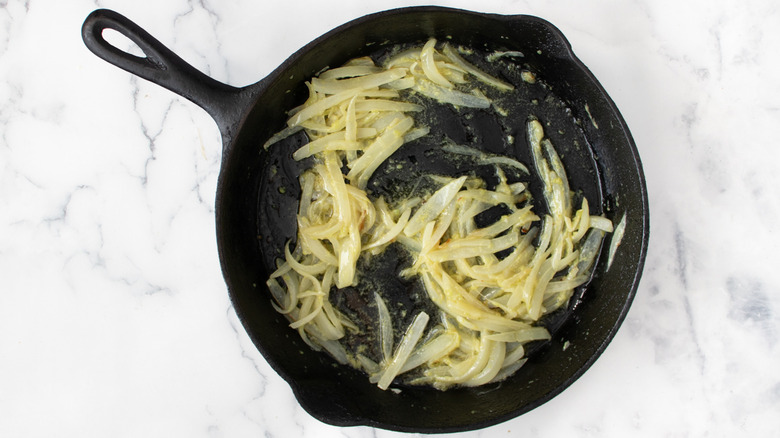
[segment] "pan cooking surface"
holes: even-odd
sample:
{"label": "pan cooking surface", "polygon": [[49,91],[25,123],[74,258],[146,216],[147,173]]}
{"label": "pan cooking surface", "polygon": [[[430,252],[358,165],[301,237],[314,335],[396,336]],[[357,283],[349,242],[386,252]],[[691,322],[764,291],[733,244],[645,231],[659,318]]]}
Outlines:
{"label": "pan cooking surface", "polygon": [[[541,77],[526,82],[530,67],[518,53],[496,57],[496,49],[470,47],[469,61],[485,72],[515,85],[515,90],[505,92],[486,86],[482,88],[495,104],[489,109],[458,108],[412,93],[402,95],[402,99],[421,104],[425,110],[414,115],[416,126],[429,126],[430,134],[404,145],[378,168],[368,185],[367,192],[375,198],[382,196],[388,200],[399,200],[432,189],[428,174],[456,177],[467,174],[480,176],[492,189],[498,181],[493,166],[478,165],[468,157],[445,152],[441,146],[450,143],[477,148],[484,152],[512,157],[527,165],[531,175],[504,167],[510,183],[521,181],[529,186],[535,211],[540,215],[548,211],[542,195],[542,182],[535,172],[526,133],[526,124],[530,117],[538,118],[562,159],[575,197],[573,205],[579,205],[583,195],[589,200],[592,214],[603,214],[602,186],[595,158],[581,126],[582,121],[575,118],[569,107]],[[349,287],[331,295],[332,304],[363,328],[375,326],[377,314],[373,293],[377,291],[384,297],[393,316],[396,342],[417,313],[424,311],[431,315],[439,313],[436,307],[428,298],[420,281],[402,279],[397,274],[414,261],[399,244],[393,244],[381,255],[370,257],[362,256],[357,270],[362,273],[356,287]],[[296,216],[300,193],[298,176],[311,165],[310,158],[296,163],[290,155],[307,141],[305,134],[300,133],[271,146],[266,157],[257,208],[258,241],[267,273],[273,272],[286,244],[294,246],[296,237]],[[577,289],[568,306],[544,317],[540,322],[553,334],[565,323],[586,287],[582,286]],[[362,344],[374,352],[379,343],[369,334],[347,335],[346,341],[352,348]],[[385,58],[407,47],[397,46],[368,53],[379,66]],[[487,225],[499,218],[503,211],[488,211],[480,217]],[[530,358],[544,343],[538,342],[526,347]]]}

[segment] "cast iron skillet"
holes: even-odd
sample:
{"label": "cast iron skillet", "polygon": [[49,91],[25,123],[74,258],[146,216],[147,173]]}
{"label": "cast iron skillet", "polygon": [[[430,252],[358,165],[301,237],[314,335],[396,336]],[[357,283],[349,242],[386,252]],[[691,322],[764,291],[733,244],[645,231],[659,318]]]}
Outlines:
{"label": "cast iron skillet", "polygon": [[[416,7],[386,11],[356,19],[331,31],[296,52],[265,79],[240,89],[217,82],[192,67],[135,24],[112,10],[96,10],[86,18],[81,34],[87,47],[104,60],[196,102],[214,118],[222,134],[223,152],[216,197],[216,226],[219,255],[231,301],[248,334],[270,365],[289,383],[303,408],[321,421],[336,425],[366,425],[400,431],[434,433],[476,429],[508,420],[541,405],[571,385],[602,353],[624,319],[637,289],[645,258],[649,228],[646,186],[636,146],[618,109],[588,69],[575,57],[561,32],[545,20],[529,16],[501,16],[437,7]],[[300,164],[291,161],[290,152],[307,140],[301,133],[264,152],[261,145],[285,124],[285,111],[302,103],[307,93],[303,83],[326,66],[335,67],[354,57],[368,55],[380,58],[396,45],[422,44],[431,36],[480,51],[521,51],[525,56],[482,67],[517,83],[520,68],[534,72],[540,80],[513,103],[506,103],[517,117],[498,119],[487,111],[471,111],[469,117],[451,108],[437,109],[429,115],[443,123],[435,128],[429,143],[422,142],[396,153],[395,158],[418,165],[422,171],[462,172],[427,152],[445,136],[457,142],[485,145],[493,152],[511,154],[530,164],[523,130],[530,111],[550,125],[546,130],[561,155],[574,188],[589,198],[593,213],[603,213],[616,222],[625,214],[628,227],[609,270],[604,256],[600,258],[592,281],[575,295],[567,309],[545,321],[554,333],[553,340],[536,348],[527,364],[512,377],[500,383],[474,389],[451,389],[445,392],[419,387],[403,387],[381,392],[362,373],[335,364],[328,356],[310,350],[272,307],[265,282],[284,243],[294,236]],[[103,38],[104,29],[113,29],[125,35],[141,48],[146,57],[137,57],[114,47]],[[515,63],[518,68],[509,72],[506,63]],[[375,181],[371,190],[381,190],[383,186]]]}

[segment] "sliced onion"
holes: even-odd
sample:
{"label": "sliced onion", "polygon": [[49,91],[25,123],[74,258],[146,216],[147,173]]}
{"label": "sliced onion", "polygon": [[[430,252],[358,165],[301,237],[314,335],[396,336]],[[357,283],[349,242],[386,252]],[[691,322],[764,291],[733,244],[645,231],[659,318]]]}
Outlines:
{"label": "sliced onion", "polygon": [[410,130],[404,137],[404,143],[408,143],[422,137],[428,135],[430,131],[430,127],[420,127]]}
{"label": "sliced onion", "polygon": [[293,153],[293,158],[298,161],[319,153],[329,150],[348,150],[360,148],[360,144],[353,142],[358,139],[362,139],[369,138],[378,134],[375,128],[355,128],[354,136],[355,140],[348,140],[345,131],[330,134],[310,142],[300,148]]}
{"label": "sliced onion", "polygon": [[612,222],[608,219],[603,217],[597,216],[590,216],[590,227],[601,230],[607,232],[613,232],[613,227]]}
{"label": "sliced onion", "polygon": [[455,106],[478,108],[489,108],[491,104],[490,100],[486,98],[477,96],[452,89],[451,89],[428,80],[418,79],[412,89],[426,97],[445,103],[451,104]]}
{"label": "sliced onion", "polygon": [[320,100],[302,109],[290,118],[287,122],[290,127],[303,124],[302,123],[332,107],[350,99],[359,94],[359,90],[347,90]]}
{"label": "sliced onion", "polygon": [[395,353],[382,373],[377,385],[380,389],[387,389],[403,367],[418,342],[422,336],[429,320],[429,314],[422,312],[415,316],[414,320],[410,325],[398,346]]}
{"label": "sliced onion", "polygon": [[298,125],[294,126],[289,126],[275,134],[266,141],[263,146],[264,149],[268,149],[272,145],[302,130],[303,126]]}
{"label": "sliced onion", "polygon": [[550,333],[543,327],[531,327],[526,329],[512,332],[494,333],[487,335],[486,338],[496,341],[503,342],[517,342],[522,344],[534,341],[551,339]]}
{"label": "sliced onion", "polygon": [[328,79],[314,78],[311,80],[312,88],[315,92],[330,94],[336,94],[346,92],[351,92],[360,91],[377,87],[392,82],[405,76],[406,74],[406,69],[396,68],[376,73],[345,79]]}
{"label": "sliced onion", "polygon": [[403,102],[381,99],[371,99],[358,102],[356,106],[356,111],[360,112],[379,111],[408,112],[419,112],[424,108],[420,105],[407,102]]}
{"label": "sliced onion", "polygon": [[487,154],[475,148],[456,144],[447,144],[441,147],[447,152],[476,157],[479,159],[478,164],[487,165],[492,165],[499,164],[519,169],[525,173],[529,173],[528,169],[526,166],[515,159],[504,156],[498,156]]}
{"label": "sliced onion", "polygon": [[428,79],[440,86],[448,88],[452,88],[454,85],[443,76],[436,65],[434,57],[434,48],[436,43],[436,39],[431,38],[423,47],[420,54],[421,64],[424,72]]}
{"label": "sliced onion", "polygon": [[498,342],[493,344],[488,360],[484,368],[478,373],[462,384],[465,386],[480,386],[492,380],[499,372],[503,364],[506,351],[505,344],[500,342]]}
{"label": "sliced onion", "polygon": [[386,363],[391,359],[393,342],[393,330],[392,319],[388,309],[380,294],[374,293],[375,302],[378,310],[378,315],[379,331],[378,329],[381,356],[380,363]]}
{"label": "sliced onion", "polygon": [[354,65],[352,66],[348,66],[331,69],[324,71],[318,77],[321,79],[341,79],[367,75],[382,72],[383,68],[372,65]]}
{"label": "sliced onion", "polygon": [[512,247],[518,242],[518,236],[515,232],[503,236],[491,239],[484,238],[476,239],[462,239],[454,240],[449,244],[429,253],[428,256],[431,260],[438,262],[475,257],[486,254],[493,254]]}
{"label": "sliced onion", "polygon": [[624,235],[626,224],[626,215],[625,212],[623,216],[615,228],[612,236],[608,254],[607,267],[607,271],[611,266],[615,255]]}
{"label": "sliced onion", "polygon": [[492,86],[505,91],[513,90],[514,88],[512,85],[498,79],[485,73],[468,62],[459,55],[448,43],[443,49],[443,53],[455,64],[485,83]]}
{"label": "sliced onion", "polygon": [[384,64],[385,68],[392,68],[405,63],[410,63],[420,59],[420,55],[421,49],[418,47],[414,48],[411,48],[397,54],[389,58]]}
{"label": "sliced onion", "polygon": [[408,236],[412,236],[416,234],[429,222],[437,217],[456,196],[466,179],[466,176],[462,176],[439,189],[416,211],[404,229],[404,233]]}
{"label": "sliced onion", "polygon": [[458,344],[459,338],[456,333],[445,332],[421,346],[420,348],[415,349],[399,372],[400,375],[418,367],[426,363],[433,362],[443,357],[455,349]]}
{"label": "sliced onion", "polygon": [[402,215],[399,219],[397,223],[392,226],[386,233],[376,240],[367,245],[363,247],[363,250],[369,250],[386,244],[390,242],[397,237],[402,232],[410,217],[411,213],[411,209],[407,209]]}

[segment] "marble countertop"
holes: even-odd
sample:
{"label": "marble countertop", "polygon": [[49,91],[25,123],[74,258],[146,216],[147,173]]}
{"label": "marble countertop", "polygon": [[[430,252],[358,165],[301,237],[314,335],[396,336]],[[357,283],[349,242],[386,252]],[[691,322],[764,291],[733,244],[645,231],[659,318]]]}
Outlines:
{"label": "marble countertop", "polygon": [[[131,18],[190,63],[220,81],[240,87],[258,81],[300,47],[334,27],[368,13],[426,2],[394,0],[295,1],[121,0],[0,0],[0,437],[388,437],[402,434],[363,427],[339,428],[319,423],[297,404],[288,385],[274,373],[249,340],[229,302],[219,265],[214,230],[214,197],[221,150],[218,128],[205,112],[188,101],[110,65],[91,54],[81,42],[80,25],[93,8],[111,8]],[[625,323],[595,365],[558,397],[521,417],[482,430],[458,434],[472,437],[776,436],[780,427],[780,281],[778,266],[780,202],[777,137],[780,118],[780,8],[775,0],[725,1],[594,1],[450,0],[435,4],[487,12],[539,15],[559,27],[623,112],[641,153],[649,189],[651,236],[644,276]]]}

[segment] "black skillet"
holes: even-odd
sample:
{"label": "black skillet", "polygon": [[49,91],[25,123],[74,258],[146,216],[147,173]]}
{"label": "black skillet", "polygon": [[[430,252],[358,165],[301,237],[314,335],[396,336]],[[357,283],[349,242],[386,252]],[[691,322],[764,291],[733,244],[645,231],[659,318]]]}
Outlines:
{"label": "black skillet", "polygon": [[[502,16],[437,7],[416,7],[386,11],[356,19],[331,31],[296,52],[265,79],[241,89],[222,84],[196,70],[139,27],[114,11],[98,10],[88,16],[81,32],[88,49],[108,62],[162,86],[196,103],[214,118],[222,134],[223,152],[216,197],[216,230],[221,265],[233,305],[248,334],[270,365],[289,383],[303,408],[321,421],[339,426],[366,425],[399,431],[435,433],[477,429],[508,420],[541,405],[571,385],[602,353],[624,319],[637,289],[646,254],[649,226],[646,186],[637,150],[625,123],[611,99],[591,73],[573,54],[570,45],[558,29],[542,19],[524,15]],[[380,59],[400,46],[423,43],[431,36],[473,49],[477,55],[498,51],[521,51],[490,64],[471,59],[492,73],[519,84],[519,71],[528,69],[538,77],[537,84],[525,84],[512,101],[502,101],[510,115],[502,118],[487,110],[469,111],[440,106],[425,116],[437,123],[430,138],[400,150],[393,158],[418,167],[408,175],[372,182],[371,190],[379,192],[389,184],[414,177],[416,172],[463,172],[431,150],[445,138],[460,143],[481,145],[492,152],[511,154],[530,164],[523,128],[530,113],[549,125],[545,129],[561,155],[574,188],[590,200],[592,213],[604,213],[616,223],[625,213],[628,224],[611,266],[607,269],[606,244],[589,285],[578,291],[568,308],[545,321],[554,333],[553,340],[536,348],[525,367],[503,382],[474,389],[453,389],[443,392],[429,388],[401,386],[385,392],[370,384],[364,374],[336,364],[327,356],[310,350],[272,307],[265,281],[283,244],[295,235],[299,164],[292,161],[289,153],[307,140],[300,133],[264,152],[261,145],[285,124],[285,111],[302,103],[306,95],[304,82],[327,66],[335,67],[354,57],[368,55]],[[142,49],[145,57],[137,57],[115,48],[102,37],[104,29],[113,29],[125,35]],[[393,292],[403,299],[403,284]]]}

